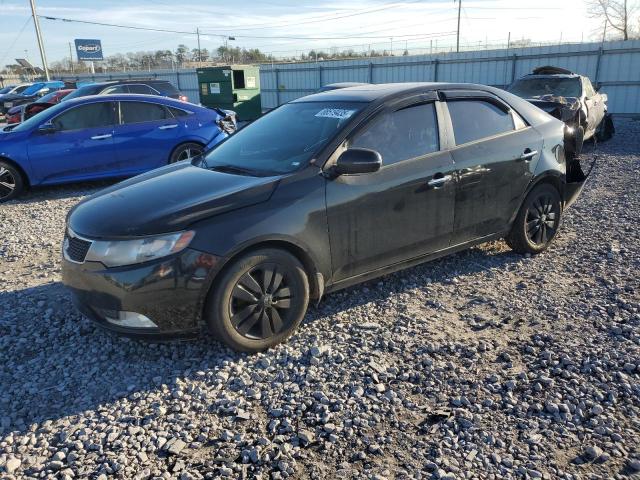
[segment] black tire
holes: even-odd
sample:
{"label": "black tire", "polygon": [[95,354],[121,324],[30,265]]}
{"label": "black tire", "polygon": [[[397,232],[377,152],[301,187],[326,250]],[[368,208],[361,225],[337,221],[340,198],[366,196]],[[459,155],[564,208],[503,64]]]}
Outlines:
{"label": "black tire", "polygon": [[576,157],[580,155],[582,151],[584,143],[584,135],[585,131],[583,126],[578,126],[575,131],[573,152]]}
{"label": "black tire", "polygon": [[515,252],[523,254],[527,253],[537,254],[547,249],[555,237],[560,226],[562,211],[562,202],[558,190],[550,184],[542,184],[535,187],[527,196],[520,209],[509,234],[505,239],[507,243]]}
{"label": "black tire", "polygon": [[285,341],[295,331],[302,321],[306,312],[309,300],[309,284],[307,275],[301,263],[294,256],[283,250],[275,249],[261,249],[246,254],[240,257],[224,270],[210,293],[205,310],[205,318],[212,333],[219,339],[237,351],[248,352],[256,352],[264,350]]}
{"label": "black tire", "polygon": [[199,155],[204,152],[204,147],[200,144],[193,142],[188,142],[179,145],[175,148],[170,157],[169,162],[171,164],[176,162],[185,160],[189,160]]}
{"label": "black tire", "polygon": [[0,203],[8,201],[15,198],[24,192],[25,188],[25,181],[20,172],[10,163],[4,161],[0,161]]}
{"label": "black tire", "polygon": [[598,127],[596,134],[598,142],[604,142],[611,139],[615,131],[615,127],[612,118],[610,114],[606,114]]}

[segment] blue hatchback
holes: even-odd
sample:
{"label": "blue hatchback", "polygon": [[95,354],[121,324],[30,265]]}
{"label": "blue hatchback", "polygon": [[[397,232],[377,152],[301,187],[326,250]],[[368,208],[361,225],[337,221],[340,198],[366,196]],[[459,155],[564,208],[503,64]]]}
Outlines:
{"label": "blue hatchback", "polygon": [[0,202],[15,198],[27,187],[115,177],[129,177],[174,162],[193,158],[227,137],[228,126],[221,112],[164,97],[141,95],[117,95],[85,97],[62,102],[34,116],[10,130],[0,130]]}

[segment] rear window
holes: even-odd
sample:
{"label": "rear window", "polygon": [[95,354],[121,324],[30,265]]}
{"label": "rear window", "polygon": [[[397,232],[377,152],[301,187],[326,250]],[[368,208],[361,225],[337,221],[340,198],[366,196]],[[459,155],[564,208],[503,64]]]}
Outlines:
{"label": "rear window", "polygon": [[76,90],[65,97],[64,101],[76,98],[78,98],[91,95],[95,95],[99,93],[105,86],[99,85],[87,85],[82,87],[81,87]]}
{"label": "rear window", "polygon": [[154,82],[149,85],[164,95],[179,95],[180,92],[171,83],[167,82]]}

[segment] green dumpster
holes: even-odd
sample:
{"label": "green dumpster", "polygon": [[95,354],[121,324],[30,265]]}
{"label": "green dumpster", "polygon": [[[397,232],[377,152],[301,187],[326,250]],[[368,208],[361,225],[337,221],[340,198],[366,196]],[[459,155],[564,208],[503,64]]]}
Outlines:
{"label": "green dumpster", "polygon": [[235,111],[239,120],[244,121],[254,120],[261,115],[259,66],[240,65],[205,67],[196,69],[199,85],[200,101],[205,107],[227,109]]}

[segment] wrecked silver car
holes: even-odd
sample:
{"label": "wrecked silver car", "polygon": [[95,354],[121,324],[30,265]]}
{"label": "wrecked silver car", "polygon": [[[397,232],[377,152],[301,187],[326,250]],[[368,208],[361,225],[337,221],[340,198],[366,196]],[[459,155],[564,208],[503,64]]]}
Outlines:
{"label": "wrecked silver car", "polygon": [[508,91],[525,99],[567,124],[565,143],[566,153],[576,155],[580,154],[584,141],[595,136],[600,142],[609,139],[615,131],[611,117],[607,112],[607,95],[600,93],[593,86],[589,78],[559,67],[545,66],[534,69],[532,73],[517,80],[509,87]]}

